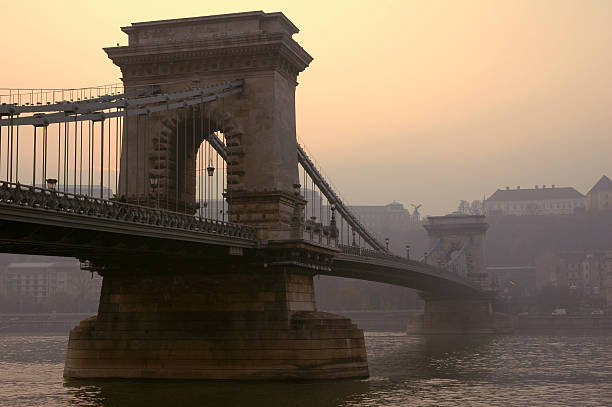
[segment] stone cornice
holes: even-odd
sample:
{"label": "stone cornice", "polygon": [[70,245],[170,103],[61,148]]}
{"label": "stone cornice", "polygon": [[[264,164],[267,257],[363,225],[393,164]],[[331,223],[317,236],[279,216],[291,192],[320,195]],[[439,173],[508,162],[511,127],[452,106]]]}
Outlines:
{"label": "stone cornice", "polygon": [[172,27],[183,27],[191,25],[200,25],[221,22],[219,23],[255,20],[260,20],[260,26],[262,21],[277,20],[287,33],[295,34],[300,30],[281,12],[265,13],[262,11],[251,11],[247,12],[232,13],[217,15],[185,18],[162,20],[144,22],[132,23],[131,26],[121,27],[122,31],[129,35],[130,33],[149,28],[155,28],[153,29]]}
{"label": "stone cornice", "polygon": [[[110,59],[121,68],[124,73],[124,77],[138,76],[136,72],[130,71],[130,67],[169,63],[173,64],[195,62],[195,67],[184,67],[185,70],[200,73],[214,70],[221,64],[233,59],[229,64],[238,66],[232,66],[232,70],[245,71],[268,69],[279,69],[293,79],[312,62],[312,57],[290,37],[281,33],[260,33],[254,34],[217,37],[200,41],[188,42],[181,42],[159,45],[116,47],[104,48]],[[144,68],[152,72],[143,72],[144,77],[153,74],[152,68]]]}

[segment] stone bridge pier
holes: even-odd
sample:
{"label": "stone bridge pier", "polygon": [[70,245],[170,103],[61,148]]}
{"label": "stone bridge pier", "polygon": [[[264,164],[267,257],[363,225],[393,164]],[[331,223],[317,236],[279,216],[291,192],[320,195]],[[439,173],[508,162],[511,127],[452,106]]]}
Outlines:
{"label": "stone bridge pier", "polygon": [[[138,23],[122,29],[129,35],[129,46],[105,49],[112,61],[120,67],[127,90],[158,83],[163,92],[176,92],[237,79],[244,81],[243,92],[232,97],[231,105],[226,105],[223,129],[228,143],[227,177],[230,220],[257,227],[262,246],[255,249],[220,246],[207,249],[209,255],[198,258],[184,252],[172,257],[86,259],[104,276],[98,314],[71,330],[64,376],[76,378],[267,379],[304,379],[368,377],[368,370],[363,334],[349,319],[316,311],[312,276],[319,270],[330,267],[334,249],[296,239],[304,201],[294,192],[299,181],[295,121],[295,91],[298,75],[313,59],[291,37],[299,30],[281,13],[250,12],[216,16]],[[201,128],[201,137],[189,146],[189,154],[163,171],[156,157],[184,147],[174,131],[190,122],[190,111],[149,118],[152,128],[162,127],[161,139],[140,140],[134,124],[125,129],[121,161],[120,194],[132,202],[147,194],[149,176],[160,177],[161,191],[169,190],[168,204],[170,210],[191,208],[195,198],[195,159],[198,145],[207,136]],[[213,102],[205,107],[217,111],[221,107]],[[209,123],[213,131],[221,127],[217,121]]]}
{"label": "stone bridge pier", "polygon": [[436,294],[420,293],[425,302],[425,312],[408,330],[428,334],[499,333],[512,330],[511,320],[507,316],[494,312],[493,305],[494,294],[491,290],[490,281],[485,265],[485,235],[488,228],[484,215],[453,215],[429,217],[424,226],[428,234],[430,251],[426,256],[426,262],[439,268],[461,274],[468,279],[482,291],[480,293],[446,292]]}

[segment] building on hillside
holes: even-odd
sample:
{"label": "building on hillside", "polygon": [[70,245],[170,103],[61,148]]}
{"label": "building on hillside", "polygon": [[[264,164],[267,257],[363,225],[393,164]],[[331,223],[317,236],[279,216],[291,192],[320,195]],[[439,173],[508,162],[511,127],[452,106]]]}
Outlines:
{"label": "building on hillside", "polygon": [[78,262],[70,261],[61,261],[59,262],[15,262],[8,264],[0,276],[2,281],[3,295],[12,294],[34,298],[37,302],[41,302],[50,297],[59,295],[80,296],[85,296],[99,290],[102,278],[96,274],[92,276],[81,270]]}
{"label": "building on hillside", "polygon": [[612,180],[605,175],[603,175],[587,194],[586,199],[586,210],[591,211],[612,210]]}
{"label": "building on hillside", "polygon": [[[555,253],[546,252],[537,257],[535,261],[536,267],[536,287],[538,291],[546,286],[559,287],[566,287],[585,302],[592,305],[602,303],[608,291],[606,278],[608,269],[612,272],[612,252],[592,251],[572,251]],[[612,283],[610,288],[612,292]]]}
{"label": "building on hillside", "polygon": [[568,277],[567,266],[561,257],[555,253],[549,252],[545,252],[537,257],[535,260],[535,282],[536,290],[538,291],[547,286],[559,287],[560,286],[566,286]]}
{"label": "building on hillside", "polygon": [[365,227],[375,229],[384,229],[408,227],[415,225],[420,225],[420,216],[417,210],[412,214],[406,209],[402,203],[397,202],[393,202],[386,205],[349,206],[350,210],[357,216]]}
{"label": "building on hillside", "polygon": [[541,187],[536,185],[533,189],[521,189],[520,186],[515,189],[505,188],[507,189],[499,189],[485,200],[485,213],[488,215],[550,215],[554,214],[561,215],[565,215],[572,214],[578,211],[583,211],[585,207],[585,197],[573,187],[547,187],[543,184]]}

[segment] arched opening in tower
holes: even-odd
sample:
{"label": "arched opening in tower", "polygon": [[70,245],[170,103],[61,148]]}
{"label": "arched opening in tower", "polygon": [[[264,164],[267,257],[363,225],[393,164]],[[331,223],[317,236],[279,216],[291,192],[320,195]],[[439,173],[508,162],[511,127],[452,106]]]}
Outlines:
{"label": "arched opening in tower", "polygon": [[225,134],[221,131],[224,121],[217,112],[202,105],[176,110],[161,117],[158,123],[159,129],[153,129],[152,148],[149,156],[150,180],[150,195],[157,200],[160,207],[173,211],[219,220],[227,220],[227,204],[223,194],[227,191],[227,166],[225,160]]}

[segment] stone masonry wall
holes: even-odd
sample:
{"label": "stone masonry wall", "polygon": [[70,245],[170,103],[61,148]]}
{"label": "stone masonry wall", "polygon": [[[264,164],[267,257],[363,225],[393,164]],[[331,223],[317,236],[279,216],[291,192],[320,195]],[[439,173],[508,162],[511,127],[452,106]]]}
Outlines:
{"label": "stone masonry wall", "polygon": [[312,276],[265,269],[256,271],[207,275],[188,274],[174,275],[165,274],[133,275],[118,273],[105,276],[98,315],[83,322],[71,331],[64,376],[83,378],[158,378],[241,379],[289,378],[296,379],[352,377],[367,377],[368,373],[363,333],[349,319],[315,311]]}

